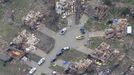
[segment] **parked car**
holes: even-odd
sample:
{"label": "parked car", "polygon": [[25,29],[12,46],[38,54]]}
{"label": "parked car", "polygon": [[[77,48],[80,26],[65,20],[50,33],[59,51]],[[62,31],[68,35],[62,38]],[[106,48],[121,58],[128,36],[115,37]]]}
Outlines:
{"label": "parked car", "polygon": [[80,29],[81,34],[85,34],[85,28],[83,27],[81,28]]}
{"label": "parked car", "polygon": [[38,64],[39,66],[45,62],[45,58],[41,58],[38,62]]}
{"label": "parked car", "polygon": [[34,67],[30,69],[32,70],[29,71],[29,75],[32,75],[36,70],[36,68]]}
{"label": "parked car", "polygon": [[52,58],[50,62],[52,63],[56,61],[57,60],[57,56],[56,56]]}
{"label": "parked car", "polygon": [[63,51],[59,50],[56,55],[57,56],[61,56],[59,55],[63,54]]}
{"label": "parked car", "polygon": [[64,35],[67,31],[67,28],[63,28],[60,32],[60,35]]}
{"label": "parked car", "polygon": [[65,51],[70,50],[70,47],[68,46],[65,47],[61,49],[61,51]]}
{"label": "parked car", "polygon": [[58,72],[54,71],[53,70],[52,75],[56,75],[57,73]]}
{"label": "parked car", "polygon": [[76,40],[80,40],[84,39],[84,36],[80,35],[81,36],[76,36]]}

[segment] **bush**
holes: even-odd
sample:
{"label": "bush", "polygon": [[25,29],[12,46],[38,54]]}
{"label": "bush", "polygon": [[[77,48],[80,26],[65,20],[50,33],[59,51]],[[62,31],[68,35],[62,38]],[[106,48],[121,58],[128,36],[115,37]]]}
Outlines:
{"label": "bush", "polygon": [[112,1],[110,0],[102,0],[105,5],[111,6],[112,5]]}
{"label": "bush", "polygon": [[122,8],[121,11],[121,15],[126,16],[128,14],[130,14],[130,9],[126,7],[127,8]]}

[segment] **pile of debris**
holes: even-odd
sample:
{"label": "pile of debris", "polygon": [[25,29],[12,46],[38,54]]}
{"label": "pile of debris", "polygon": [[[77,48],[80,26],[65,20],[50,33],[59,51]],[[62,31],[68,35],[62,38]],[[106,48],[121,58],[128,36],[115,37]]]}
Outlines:
{"label": "pile of debris", "polygon": [[84,59],[80,60],[77,64],[76,62],[75,68],[79,71],[77,72],[82,73],[91,65],[92,61],[93,60],[87,59]]}
{"label": "pile of debris", "polygon": [[42,20],[43,20],[44,16],[41,12],[37,11],[38,12],[31,10],[26,16],[22,18],[23,22],[25,23],[23,24],[30,26],[30,28],[34,30],[38,29],[38,24],[39,26]]}
{"label": "pile of debris", "polygon": [[29,32],[25,30],[24,30],[20,33],[19,34],[16,38],[12,39],[14,40],[10,43],[10,46],[8,50],[7,51],[9,56],[13,57],[11,58],[19,59],[23,57],[24,56],[26,56],[24,55],[30,51],[35,50],[36,50],[35,44],[36,45],[39,41],[38,37],[37,39],[36,36],[33,34],[32,34]]}
{"label": "pile of debris", "polygon": [[95,7],[95,13],[94,17],[95,17],[100,20],[103,19],[105,19],[106,18],[108,14],[107,14],[109,9],[108,6],[104,5],[99,6]]}
{"label": "pile of debris", "polygon": [[80,74],[84,73],[87,69],[92,63],[92,60],[88,59],[82,59],[78,62],[72,63],[68,66],[68,71],[69,69],[68,73],[71,74]]}
{"label": "pile of debris", "polygon": [[106,38],[111,39],[121,39],[124,35],[126,33],[124,33],[127,26],[128,26],[128,22],[127,19],[115,19],[113,20],[112,21],[112,28],[106,30],[105,32]]}
{"label": "pile of debris", "polygon": [[[94,18],[92,19],[101,20],[107,19],[106,18],[108,15],[109,7],[105,5],[102,5],[92,4],[93,2],[90,3],[90,0],[89,3],[86,4],[84,12],[86,14],[90,17],[92,16]],[[88,4],[88,5],[87,6],[87,4]]]}
{"label": "pile of debris", "polygon": [[97,49],[96,47],[96,51],[92,54],[93,57],[98,59],[104,62],[110,57],[111,53],[110,45],[109,45],[104,42],[102,42],[98,47]]}
{"label": "pile of debris", "polygon": [[8,49],[7,52],[9,56],[13,58],[18,60],[22,58],[24,56],[25,56],[26,53],[21,50],[13,49]]}
{"label": "pile of debris", "polygon": [[17,49],[26,51],[27,52],[31,51],[32,50],[36,50],[35,44],[36,45],[39,41],[39,39],[33,34],[32,34],[29,32],[25,30],[23,30],[17,37],[13,39],[13,43],[12,41],[10,45],[14,45],[13,46],[15,45]]}
{"label": "pile of debris", "polygon": [[70,15],[74,13],[75,11],[75,5],[74,7],[75,3],[75,0],[60,0],[56,2],[56,12],[62,16],[62,18],[65,18]]}
{"label": "pile of debris", "polygon": [[93,57],[103,62],[103,63],[107,63],[110,59],[112,57],[119,57],[116,59],[121,60],[122,60],[123,56],[124,58],[124,54],[122,54],[119,50],[111,48],[110,45],[104,42],[102,42],[96,49],[94,53],[92,53],[92,57]]}

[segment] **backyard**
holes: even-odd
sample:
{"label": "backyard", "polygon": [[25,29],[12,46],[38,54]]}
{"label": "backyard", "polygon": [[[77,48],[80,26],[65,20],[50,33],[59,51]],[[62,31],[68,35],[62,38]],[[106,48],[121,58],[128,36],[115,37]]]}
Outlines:
{"label": "backyard", "polygon": [[106,39],[103,37],[91,37],[89,41],[87,41],[87,43],[86,47],[93,49],[97,48],[102,42],[107,42],[105,43],[110,44],[111,47],[114,48],[121,49],[122,51],[124,42],[119,40]]}
{"label": "backyard", "polygon": [[74,49],[70,49],[72,50],[67,51],[60,56],[59,59],[61,59],[65,61],[77,62],[83,58],[87,57],[85,56],[87,55]]}
{"label": "backyard", "polygon": [[30,59],[28,60],[34,60],[32,61],[38,62],[42,57],[39,56],[35,54],[30,53],[26,56]]}
{"label": "backyard", "polygon": [[60,66],[56,65],[56,66],[51,65],[49,68],[60,73],[62,73],[64,70],[64,68]]}
{"label": "backyard", "polygon": [[105,30],[108,26],[107,24],[106,26],[106,21],[97,21],[90,18],[89,18],[85,24],[84,26],[87,30],[92,31],[101,31]]}
{"label": "backyard", "polygon": [[29,72],[27,72],[30,67],[27,65],[20,62],[16,62],[11,64],[9,63],[8,62],[6,66],[3,66],[4,62],[2,61],[0,61],[0,75],[25,75]]}

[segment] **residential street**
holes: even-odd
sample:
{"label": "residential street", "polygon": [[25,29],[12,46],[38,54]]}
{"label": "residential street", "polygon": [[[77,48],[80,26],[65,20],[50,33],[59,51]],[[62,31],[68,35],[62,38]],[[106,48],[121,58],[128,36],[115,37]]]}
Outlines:
{"label": "residential street", "polygon": [[[43,53],[43,52],[39,50],[35,51],[35,55],[36,54],[40,56],[44,56],[42,57],[46,56],[46,60],[44,64],[40,66],[37,67],[37,70],[34,74],[35,75],[41,75],[39,74],[44,73],[48,75],[53,75],[51,74],[52,72],[51,68],[50,70],[49,68],[51,59],[55,56],[58,50],[66,46],[70,46],[70,47],[75,49],[86,54],[88,54],[92,52],[94,50],[92,50],[88,48],[84,47],[84,43],[88,40],[89,37],[93,37],[98,36],[99,33],[99,36],[103,36],[103,32],[86,32],[86,34],[84,34],[85,38],[84,40],[76,40],[75,37],[81,35],[80,31],[78,30],[82,27],[80,26],[83,26],[88,19],[89,18],[84,15],[81,19],[80,22],[81,22],[79,25],[75,25],[74,21],[72,20],[76,20],[72,18],[74,18],[74,16],[70,16],[68,19],[68,23],[67,32],[65,35],[62,36],[58,34],[60,33],[56,33],[45,27],[45,26],[40,29],[40,33],[41,32],[49,36],[54,38],[55,40],[55,45],[53,49],[50,53],[46,55],[46,53]],[[37,66],[37,64],[31,62],[30,65],[31,67],[31,65],[34,66],[36,65]]]}

